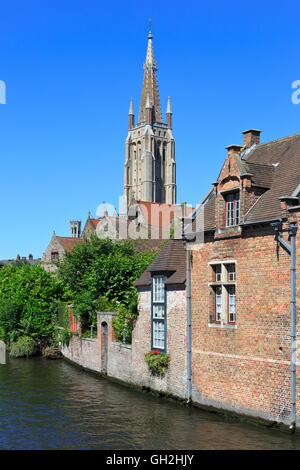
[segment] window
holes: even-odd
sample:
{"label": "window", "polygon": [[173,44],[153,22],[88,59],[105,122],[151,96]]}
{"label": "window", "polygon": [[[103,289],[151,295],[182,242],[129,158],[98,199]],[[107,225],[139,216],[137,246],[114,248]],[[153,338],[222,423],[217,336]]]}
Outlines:
{"label": "window", "polygon": [[227,266],[226,264],[227,276],[227,280],[230,281],[234,281],[236,280],[235,269],[235,264],[228,264]]}
{"label": "window", "polygon": [[235,298],[235,286],[228,286],[228,323],[235,323],[235,303],[236,305]]}
{"label": "window", "polygon": [[53,252],[55,251],[51,252],[51,260],[55,260],[59,258],[59,253],[57,251]]}
{"label": "window", "polygon": [[166,317],[165,286],[165,276],[153,276],[152,279],[152,334],[151,349],[158,349],[163,352],[167,351],[166,350]]}
{"label": "window", "polygon": [[215,281],[217,282],[221,282],[221,265],[217,265],[214,267],[215,275]]}
{"label": "window", "polygon": [[222,324],[226,324],[230,325],[235,324],[236,320],[236,266],[235,262],[212,264],[211,263],[210,268],[212,271],[212,280],[214,281],[209,284],[212,290],[213,300],[213,310],[210,311],[210,323]]}
{"label": "window", "polygon": [[225,199],[226,203],[226,226],[234,226],[239,224],[239,207],[240,199],[239,192],[234,192],[236,193],[231,193],[227,195],[226,195]]}
{"label": "window", "polygon": [[216,322],[220,322],[221,321],[222,311],[222,287],[216,287],[215,290],[215,320]]}

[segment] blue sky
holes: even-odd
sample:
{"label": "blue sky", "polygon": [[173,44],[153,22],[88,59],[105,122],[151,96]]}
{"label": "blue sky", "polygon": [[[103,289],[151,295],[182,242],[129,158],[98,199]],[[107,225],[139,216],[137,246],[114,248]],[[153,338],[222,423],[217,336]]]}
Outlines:
{"label": "blue sky", "polygon": [[292,82],[300,78],[299,21],[300,7],[296,1],[217,1],[211,2],[166,0],[158,1],[42,0],[0,0],[0,80],[6,81],[6,105],[0,104],[0,166],[1,170],[0,199],[1,218],[0,243],[0,259],[13,258],[17,255],[41,257],[54,231],[61,236],[69,236],[69,220],[75,218],[85,222],[89,210],[94,214],[103,200],[117,206],[122,189],[129,102],[132,95],[136,114],[138,113],[148,32],[148,19],[151,17],[155,59],[158,63],[158,79],[162,111],[165,112],[169,94],[172,102],[174,135],[176,143],[178,202],[185,201],[195,205],[210,188],[219,171],[225,156],[227,144],[242,144],[242,131],[252,127],[262,130],[262,142],[300,132],[300,105],[291,104]]}

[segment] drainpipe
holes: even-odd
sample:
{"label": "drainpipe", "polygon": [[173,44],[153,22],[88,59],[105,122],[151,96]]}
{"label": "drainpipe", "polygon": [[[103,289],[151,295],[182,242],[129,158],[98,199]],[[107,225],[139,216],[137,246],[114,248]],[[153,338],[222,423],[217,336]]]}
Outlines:
{"label": "drainpipe", "polygon": [[[275,238],[288,253],[290,254],[291,258],[290,268],[291,272],[291,331],[290,356],[291,382],[291,401],[290,406],[291,406],[290,429],[293,433],[295,431],[296,423],[296,351],[296,305],[295,284],[296,268],[295,270],[296,262],[295,256],[296,248],[295,239],[298,227],[295,223],[290,224],[286,229],[282,229],[282,220],[271,224],[275,232]],[[290,246],[282,237],[282,232],[288,232],[290,241]]]}
{"label": "drainpipe", "polygon": [[191,267],[191,254],[189,245],[186,242],[187,264],[186,268],[187,290],[187,404],[191,405],[191,270],[190,265]]}

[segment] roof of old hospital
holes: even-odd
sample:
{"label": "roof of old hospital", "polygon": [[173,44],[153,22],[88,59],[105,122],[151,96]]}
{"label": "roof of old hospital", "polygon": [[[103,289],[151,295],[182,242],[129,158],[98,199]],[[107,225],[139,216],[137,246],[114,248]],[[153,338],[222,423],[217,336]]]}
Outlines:
{"label": "roof of old hospital", "polygon": [[[241,174],[246,173],[251,173],[252,186],[257,186],[265,189],[265,191],[244,217],[242,223],[253,223],[276,219],[280,217],[281,211],[279,198],[283,196],[297,196],[300,191],[296,192],[300,182],[300,132],[294,135],[269,142],[256,145],[249,153],[241,157],[237,157],[240,161]],[[204,230],[210,230],[215,228],[215,197],[213,193],[204,208]]]}
{"label": "roof of old hospital", "polygon": [[[256,145],[253,149],[243,156],[235,156],[239,161],[240,174],[251,174],[252,185],[266,189],[265,191],[244,217],[242,223],[254,223],[277,219],[281,217],[280,196],[297,196],[300,192],[300,133],[288,137]],[[151,275],[166,272],[169,276],[166,282],[166,286],[185,284],[186,278],[186,252],[184,242],[180,240],[170,239],[149,267],[135,283],[136,287],[149,287],[151,283]],[[204,207],[204,230],[215,230],[215,196],[213,190],[206,199]]]}

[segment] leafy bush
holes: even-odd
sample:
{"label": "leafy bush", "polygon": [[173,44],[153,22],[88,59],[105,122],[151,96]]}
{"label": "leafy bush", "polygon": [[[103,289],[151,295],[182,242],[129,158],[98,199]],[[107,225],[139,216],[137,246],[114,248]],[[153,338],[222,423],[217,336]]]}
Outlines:
{"label": "leafy bush", "polygon": [[79,316],[81,320],[82,328],[84,329],[88,327],[92,324],[96,324],[97,319],[96,316],[96,304],[94,298],[89,290],[84,290],[74,296],[73,305],[73,313],[75,317]]}
{"label": "leafy bush", "polygon": [[65,346],[69,346],[70,341],[72,337],[75,333],[72,331],[66,328],[64,328],[59,330],[59,335],[58,333],[59,341]]}
{"label": "leafy bush", "polygon": [[134,321],[137,317],[137,313],[133,313],[129,311],[125,308],[121,306],[117,306],[115,310],[118,315],[113,319],[112,324],[116,337],[117,341],[123,342],[123,335],[125,334],[126,343],[130,344],[132,339],[132,332],[134,324]]}
{"label": "leafy bush", "polygon": [[10,352],[10,356],[15,358],[24,357],[29,357],[34,355],[37,353],[38,349],[36,342],[30,337],[26,336],[20,336],[16,341],[11,343]]}
{"label": "leafy bush", "polygon": [[150,370],[153,374],[163,375],[168,367],[169,366],[170,358],[169,354],[161,353],[157,350],[152,350],[152,351],[145,354],[144,358]]}
{"label": "leafy bush", "polygon": [[47,346],[47,347],[43,349],[42,354],[45,358],[50,359],[58,359],[62,357],[62,355],[60,351],[57,347],[51,346]]}
{"label": "leafy bush", "polygon": [[1,338],[7,342],[13,342],[22,336],[29,336],[38,342],[41,347],[51,343],[55,340],[55,334],[57,323],[57,301],[63,299],[64,295],[64,288],[62,283],[56,279],[54,275],[45,271],[42,267],[23,264],[19,266],[4,266],[0,271],[0,330]]}
{"label": "leafy bush", "polygon": [[154,250],[143,252],[137,251],[132,241],[128,240],[114,241],[107,239],[100,239],[94,235],[91,239],[74,247],[72,251],[66,254],[60,265],[58,275],[67,287],[74,310],[74,315],[80,315],[83,330],[89,328],[91,324],[96,324],[96,311],[117,311],[118,317],[113,324],[117,337],[121,341],[123,337],[122,329],[126,328],[126,339],[130,343],[133,321],[137,314],[137,291],[133,284],[154,259],[157,254]]}
{"label": "leafy bush", "polygon": [[56,305],[57,311],[57,322],[60,327],[69,329],[69,313],[68,302],[57,301],[57,307]]}

